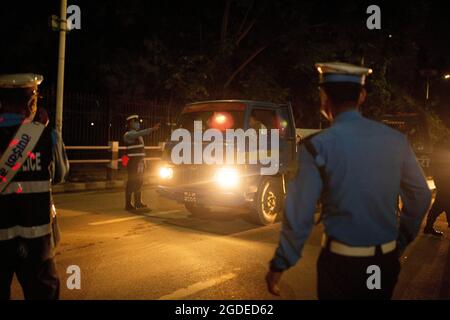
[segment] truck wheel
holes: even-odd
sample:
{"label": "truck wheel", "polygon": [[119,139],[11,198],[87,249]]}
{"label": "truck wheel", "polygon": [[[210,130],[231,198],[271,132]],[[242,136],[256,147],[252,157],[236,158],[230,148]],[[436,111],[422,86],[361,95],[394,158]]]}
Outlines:
{"label": "truck wheel", "polygon": [[207,215],[210,211],[209,209],[203,206],[190,203],[185,203],[185,208],[190,212],[192,216],[197,217],[199,217]]}
{"label": "truck wheel", "polygon": [[281,214],[282,209],[284,201],[284,197],[282,188],[282,184],[280,179],[274,178],[265,178],[261,183],[257,193],[254,201],[253,216],[254,220],[259,224],[264,225],[269,225],[274,223]]}

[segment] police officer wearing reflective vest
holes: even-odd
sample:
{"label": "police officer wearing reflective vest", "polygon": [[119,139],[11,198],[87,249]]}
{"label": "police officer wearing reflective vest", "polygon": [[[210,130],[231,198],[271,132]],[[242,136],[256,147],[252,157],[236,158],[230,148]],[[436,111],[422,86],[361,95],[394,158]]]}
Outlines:
{"label": "police officer wearing reflective vest", "polygon": [[[125,193],[125,210],[130,211],[149,211],[149,208],[142,201],[141,189],[143,184],[144,171],[145,167],[145,146],[143,137],[148,135],[159,129],[160,125],[158,122],[154,127],[140,130],[140,120],[138,115],[132,115],[127,118],[127,131],[124,135],[124,140],[126,147],[126,154],[128,158],[127,168],[128,176]],[[134,204],[132,204],[132,197],[134,194]]]}
{"label": "police officer wearing reflective vest", "polygon": [[43,80],[42,75],[28,74],[0,75],[0,206],[1,210],[0,219],[0,300],[9,299],[11,282],[15,274],[23,290],[25,299],[57,299],[59,295],[59,281],[54,260],[55,232],[54,225],[55,214],[51,198],[51,183],[58,183],[64,180],[69,168],[62,141],[58,134],[48,126],[48,115],[41,109],[37,110],[38,86]]}
{"label": "police officer wearing reflective vest", "polygon": [[[317,264],[317,291],[319,299],[390,299],[400,271],[399,257],[406,247],[417,235],[423,218],[430,206],[431,194],[422,170],[405,136],[396,130],[362,116],[359,109],[366,97],[365,81],[371,70],[366,68],[343,63],[317,63],[316,67],[320,75],[320,85],[321,113],[332,123],[331,127],[309,138],[304,139],[300,145],[298,160],[299,167],[295,178],[289,184],[285,207],[285,215],[278,245],[266,278],[269,291],[276,296],[280,294],[279,283],[283,272],[295,265],[300,258],[306,241],[315,223],[316,204],[321,199],[321,219],[325,227],[322,243],[322,248]],[[402,199],[403,205],[400,213],[398,203],[399,195]],[[369,279],[372,273],[376,278]]]}

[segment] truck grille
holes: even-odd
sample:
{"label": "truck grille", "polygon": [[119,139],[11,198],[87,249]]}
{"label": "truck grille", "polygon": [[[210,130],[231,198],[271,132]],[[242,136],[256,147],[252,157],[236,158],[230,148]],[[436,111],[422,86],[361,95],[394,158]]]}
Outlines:
{"label": "truck grille", "polygon": [[177,166],[174,174],[176,177],[177,183],[184,184],[188,184],[207,183],[213,181],[213,170],[209,166],[195,165],[181,165]]}

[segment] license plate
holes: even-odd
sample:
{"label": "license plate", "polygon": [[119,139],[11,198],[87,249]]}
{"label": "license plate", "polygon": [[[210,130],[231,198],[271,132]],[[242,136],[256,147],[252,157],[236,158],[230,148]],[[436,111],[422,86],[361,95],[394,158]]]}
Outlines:
{"label": "license plate", "polygon": [[417,159],[420,164],[423,168],[427,168],[430,167],[430,158],[426,157],[420,157]]}
{"label": "license plate", "polygon": [[197,202],[197,197],[195,192],[184,192],[184,201],[188,203],[193,203]]}

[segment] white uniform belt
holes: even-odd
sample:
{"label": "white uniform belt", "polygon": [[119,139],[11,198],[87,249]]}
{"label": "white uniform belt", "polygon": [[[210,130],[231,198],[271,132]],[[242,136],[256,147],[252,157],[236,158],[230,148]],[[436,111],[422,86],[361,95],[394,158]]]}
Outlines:
{"label": "white uniform belt", "polygon": [[0,229],[0,241],[10,240],[19,237],[30,239],[37,238],[44,236],[51,233],[51,224],[47,224],[38,226],[30,227],[24,227],[18,225],[10,228],[4,229]]}
{"label": "white uniform belt", "polygon": [[143,156],[145,157],[146,154],[144,153],[130,153],[132,154],[127,154],[128,157],[132,157]]}
{"label": "white uniform belt", "polygon": [[40,193],[45,192],[49,192],[51,189],[51,184],[49,180],[45,180],[41,181],[14,181],[9,184],[2,193],[2,195],[18,193],[19,194]]}
{"label": "white uniform belt", "polygon": [[145,146],[144,144],[141,144],[137,145],[131,145],[126,147],[127,150],[131,149],[144,148]]}
{"label": "white uniform belt", "polygon": [[[322,238],[322,247],[326,248],[328,241],[329,241],[329,251],[336,254],[344,256],[353,257],[371,257],[376,255],[376,246],[351,246],[347,245],[335,240],[329,240],[328,239],[327,235],[324,234]],[[396,249],[397,242],[395,240],[379,245],[383,254],[386,254]]]}

